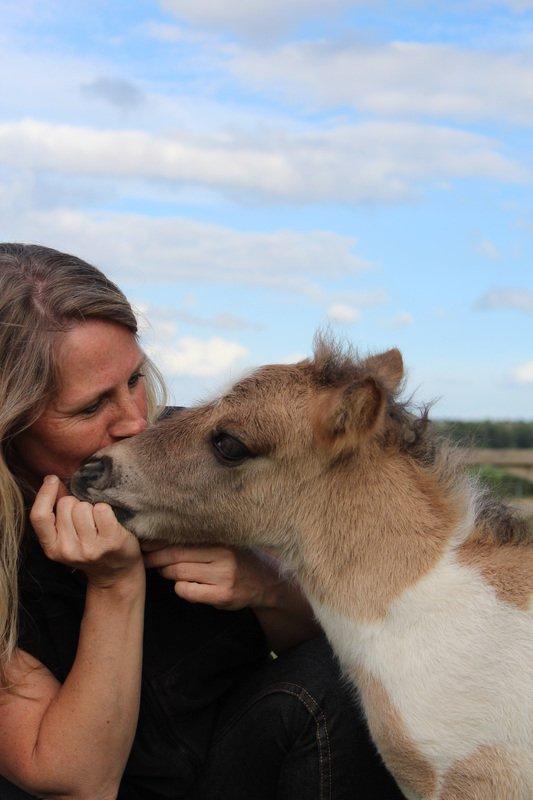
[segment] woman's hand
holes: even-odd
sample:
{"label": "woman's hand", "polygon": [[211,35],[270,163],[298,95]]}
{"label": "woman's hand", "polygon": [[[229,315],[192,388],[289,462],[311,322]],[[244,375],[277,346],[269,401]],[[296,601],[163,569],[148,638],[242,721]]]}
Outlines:
{"label": "woman's hand", "polygon": [[[187,546],[165,546],[161,543],[143,543],[143,550],[152,550],[144,553],[145,566],[158,568],[161,576],[174,581],[176,594],[190,602],[206,603],[220,609],[237,610],[248,606],[254,608],[268,608],[276,606],[280,589],[284,582],[281,578],[274,559],[259,556],[250,551],[227,547]],[[162,549],[151,549],[157,545]]]}
{"label": "woman's hand", "polygon": [[124,581],[141,577],[144,573],[139,543],[133,535],[119,524],[110,505],[99,503],[93,506],[89,503],[80,501],[66,493],[66,489],[56,476],[47,476],[36,496],[30,515],[30,520],[46,556],[53,560],[81,570],[85,573],[90,584],[102,588],[108,588]]}
{"label": "woman's hand", "polygon": [[69,496],[57,477],[48,476],[39,490],[30,514],[30,520],[46,555],[51,559],[84,571],[88,578],[83,615],[81,619],[76,655],[64,680],[60,684],[45,666],[25,653],[13,665],[13,683],[24,687],[24,692],[13,692],[3,706],[0,742],[0,771],[31,794],[39,797],[108,799],[115,798],[133,741],[139,713],[145,593],[145,572],[138,541],[118,523],[110,507],[103,504],[92,506]]}
{"label": "woman's hand", "polygon": [[224,610],[237,610],[247,606],[252,608],[273,650],[279,652],[314,636],[319,632],[312,610],[298,585],[281,577],[276,558],[265,553],[257,554],[251,551],[228,547],[186,546],[167,546],[162,542],[151,541],[142,544],[145,566],[158,568],[161,575],[175,582],[175,592],[186,601],[205,603]]}

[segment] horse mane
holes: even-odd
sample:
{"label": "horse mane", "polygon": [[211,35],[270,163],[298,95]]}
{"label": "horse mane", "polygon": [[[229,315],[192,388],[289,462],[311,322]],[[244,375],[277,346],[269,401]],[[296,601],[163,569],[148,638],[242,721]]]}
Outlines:
{"label": "horse mane", "polygon": [[[441,486],[452,492],[474,492],[476,513],[475,524],[481,539],[502,544],[521,544],[533,542],[533,534],[526,520],[515,511],[493,495],[489,489],[467,473],[459,448],[436,430],[429,417],[433,402],[417,406],[413,404],[412,397],[406,400],[400,400],[404,387],[403,381],[396,391],[388,393],[386,423],[379,436],[381,447],[394,449],[408,456],[422,468],[432,472]],[[318,333],[315,338],[314,359],[302,363],[311,370],[313,382],[320,387],[340,387],[373,375],[367,364],[368,356],[362,357],[351,344],[338,341],[329,331]]]}

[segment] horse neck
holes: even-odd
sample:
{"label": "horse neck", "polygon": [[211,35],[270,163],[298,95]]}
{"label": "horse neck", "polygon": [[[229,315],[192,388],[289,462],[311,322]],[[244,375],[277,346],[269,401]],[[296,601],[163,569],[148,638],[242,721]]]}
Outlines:
{"label": "horse neck", "polygon": [[433,568],[442,556],[465,512],[465,508],[459,498],[439,481],[437,476],[405,457],[398,455],[359,461],[355,471],[331,474],[315,500],[312,530],[303,532],[300,540],[298,572],[301,582],[313,601],[325,605],[346,616],[364,621],[382,619],[393,600]]}

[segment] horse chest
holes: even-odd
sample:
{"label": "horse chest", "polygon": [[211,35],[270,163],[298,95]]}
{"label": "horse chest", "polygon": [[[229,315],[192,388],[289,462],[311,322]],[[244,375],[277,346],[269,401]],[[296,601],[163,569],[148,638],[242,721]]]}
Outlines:
{"label": "horse chest", "polygon": [[[474,571],[456,564],[451,555],[390,606],[386,619],[365,622],[337,614],[323,605],[315,605],[315,611],[328,636],[345,672],[358,688],[373,737],[385,761],[408,797],[432,798],[447,771],[477,747],[491,746],[502,742],[503,731],[511,729],[518,747],[532,747],[527,697],[531,697],[533,674],[533,653],[531,641],[531,617],[500,601],[493,590]],[[509,670],[509,663],[522,664],[521,669]]]}

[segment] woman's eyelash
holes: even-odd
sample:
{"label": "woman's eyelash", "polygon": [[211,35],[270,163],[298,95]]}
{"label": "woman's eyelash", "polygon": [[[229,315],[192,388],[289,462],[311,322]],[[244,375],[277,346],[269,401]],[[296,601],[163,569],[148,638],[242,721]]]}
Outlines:
{"label": "woman's eyelash", "polygon": [[[103,402],[104,397],[96,402],[92,405],[80,411],[79,413],[84,416],[89,416],[95,413],[99,409]],[[132,375],[128,381],[128,386],[133,389],[138,383],[140,379],[144,377],[144,373],[138,372]]]}
{"label": "woman's eyelash", "polygon": [[81,414],[85,416],[88,416],[96,412],[100,407],[102,403],[102,400],[100,400],[88,407],[79,412]]}
{"label": "woman's eyelash", "polygon": [[139,381],[140,379],[144,377],[144,373],[140,372],[137,372],[131,376],[127,384],[131,387],[135,386]]}

